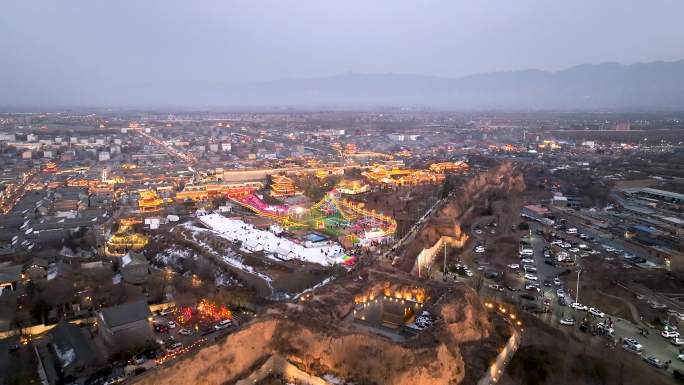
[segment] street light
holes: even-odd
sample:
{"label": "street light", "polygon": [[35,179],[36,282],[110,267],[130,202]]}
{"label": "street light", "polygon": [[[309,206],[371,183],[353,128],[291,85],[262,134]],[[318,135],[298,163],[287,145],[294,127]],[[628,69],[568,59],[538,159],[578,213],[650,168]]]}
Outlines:
{"label": "street light", "polygon": [[579,303],[579,290],[580,274],[582,270],[581,268],[578,268],[577,274],[578,274],[577,278],[576,287],[576,297],[575,302],[578,303]]}

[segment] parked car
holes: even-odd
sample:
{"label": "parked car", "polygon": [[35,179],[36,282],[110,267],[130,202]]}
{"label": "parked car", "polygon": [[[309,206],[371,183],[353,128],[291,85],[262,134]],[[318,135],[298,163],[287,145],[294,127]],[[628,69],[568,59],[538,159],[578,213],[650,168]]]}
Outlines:
{"label": "parked car", "polygon": [[669,330],[665,330],[661,332],[661,336],[665,338],[675,338],[680,336],[680,333],[676,331]]}
{"label": "parked car", "polygon": [[175,313],[177,309],[175,308],[177,307],[170,306],[172,307],[168,307],[162,310],[161,310],[159,314],[163,316],[169,315]]}
{"label": "parked car", "polygon": [[595,316],[600,318],[604,318],[605,317],[605,313],[604,313],[598,309],[591,307],[593,308],[589,308],[589,313]]}
{"label": "parked car", "polygon": [[485,251],[485,250],[484,246],[480,246],[482,245],[475,247],[475,252],[478,253],[484,253]]}
{"label": "parked car", "polygon": [[527,248],[522,248],[524,249],[520,250],[520,255],[526,256],[530,256],[534,254],[534,253],[533,249]]}
{"label": "parked car", "polygon": [[489,287],[489,288],[496,291],[502,291],[504,290],[503,286],[502,286],[498,284],[491,284],[487,286]]}
{"label": "parked car", "polygon": [[538,279],[538,277],[534,275],[530,274],[525,274],[524,277],[526,280],[537,281]]}
{"label": "parked car", "polygon": [[679,337],[675,337],[670,340],[671,345],[680,346],[684,345],[684,339]]}
{"label": "parked car", "polygon": [[[682,380],[684,380],[684,371],[678,370],[679,369],[674,369],[673,371],[673,375],[675,379]],[[680,382],[682,382],[681,380]]]}
{"label": "parked car", "polygon": [[559,286],[562,284],[562,283],[558,277],[556,277],[553,279],[554,285]]}
{"label": "parked car", "polygon": [[533,291],[540,292],[541,290],[539,286],[535,284],[528,284],[524,287],[529,291]]}
{"label": "parked car", "polygon": [[634,354],[639,355],[643,352],[642,351],[641,349],[637,350],[636,348],[631,345],[627,344],[623,344],[622,347],[625,350],[629,352]]}
{"label": "parked car", "polygon": [[180,341],[176,341],[171,343],[166,347],[166,351],[170,353],[173,352],[178,351],[183,345]]}
{"label": "parked car", "polygon": [[168,320],[167,325],[170,329],[175,329],[176,327],[176,323],[173,321],[169,321]]}
{"label": "parked car", "polygon": [[164,333],[162,332],[167,332],[169,329],[166,325],[162,324],[154,324],[154,330],[157,332]]}
{"label": "parked car", "polygon": [[648,363],[655,367],[659,368],[663,368],[665,367],[665,363],[654,356],[650,356],[644,359],[644,360]]}
{"label": "parked car", "polygon": [[556,293],[558,297],[564,297],[565,295],[565,293],[563,289],[561,288],[559,289],[557,289]]}
{"label": "parked car", "polygon": [[640,351],[644,348],[643,347],[639,342],[638,340],[633,339],[629,338],[625,338],[623,341],[623,344],[631,347],[635,350]]}
{"label": "parked car", "polygon": [[533,296],[528,294],[520,294],[520,297],[527,300],[531,301],[535,301],[537,299]]}
{"label": "parked car", "polygon": [[119,375],[111,377],[105,381],[103,385],[111,385],[123,383],[125,380],[125,376],[123,375]]}
{"label": "parked car", "polygon": [[228,319],[225,319],[221,321],[214,325],[214,329],[217,330],[222,330],[231,326],[232,326],[232,320]]}
{"label": "parked car", "polygon": [[189,336],[193,334],[192,330],[183,328],[179,329],[178,333],[182,335]]}
{"label": "parked car", "polygon": [[575,320],[571,318],[564,318],[560,320],[560,324],[570,326],[575,325]]}
{"label": "parked car", "polygon": [[143,364],[146,360],[146,359],[145,355],[142,354],[138,354],[140,355],[135,356],[129,360],[129,364],[134,365],[139,365]]}
{"label": "parked car", "polygon": [[572,308],[579,311],[588,311],[588,307],[585,305],[581,304],[577,302],[573,302],[570,306]]}
{"label": "parked car", "polygon": [[510,264],[509,263],[508,268],[513,269],[517,269],[521,266],[518,264],[512,263],[514,264]]}
{"label": "parked car", "polygon": [[525,258],[520,261],[526,264],[532,263],[536,262],[532,259],[528,258]]}

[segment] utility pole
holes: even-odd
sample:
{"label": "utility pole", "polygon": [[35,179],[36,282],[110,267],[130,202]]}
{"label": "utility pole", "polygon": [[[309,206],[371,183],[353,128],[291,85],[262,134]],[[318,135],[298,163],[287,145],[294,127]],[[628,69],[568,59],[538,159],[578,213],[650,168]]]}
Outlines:
{"label": "utility pole", "polygon": [[447,249],[447,243],[445,240],[444,245],[444,255],[443,272],[444,276],[446,276],[446,271],[447,273],[446,267]]}
{"label": "utility pole", "polygon": [[581,267],[579,270],[578,268],[577,275],[576,292],[576,297],[575,302],[578,303],[579,303],[579,290],[580,274],[582,270],[581,271]]}

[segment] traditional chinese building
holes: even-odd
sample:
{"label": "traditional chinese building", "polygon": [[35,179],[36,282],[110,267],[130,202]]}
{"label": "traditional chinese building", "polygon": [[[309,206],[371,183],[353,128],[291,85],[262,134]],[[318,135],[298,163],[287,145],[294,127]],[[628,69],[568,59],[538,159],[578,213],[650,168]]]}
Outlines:
{"label": "traditional chinese building", "polygon": [[289,178],[285,176],[274,176],[271,185],[271,196],[276,197],[287,197],[297,195],[302,193],[297,190],[295,185],[293,181]]}

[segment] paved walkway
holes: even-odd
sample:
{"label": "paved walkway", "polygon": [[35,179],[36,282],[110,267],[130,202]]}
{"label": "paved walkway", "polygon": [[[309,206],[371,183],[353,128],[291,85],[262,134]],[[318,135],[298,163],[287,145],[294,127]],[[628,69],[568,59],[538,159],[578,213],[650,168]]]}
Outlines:
{"label": "paved walkway", "polygon": [[514,330],[513,334],[502,351],[500,352],[495,361],[489,368],[482,378],[478,381],[477,385],[489,385],[495,383],[501,376],[506,366],[510,361],[520,345],[520,333],[516,330]]}

